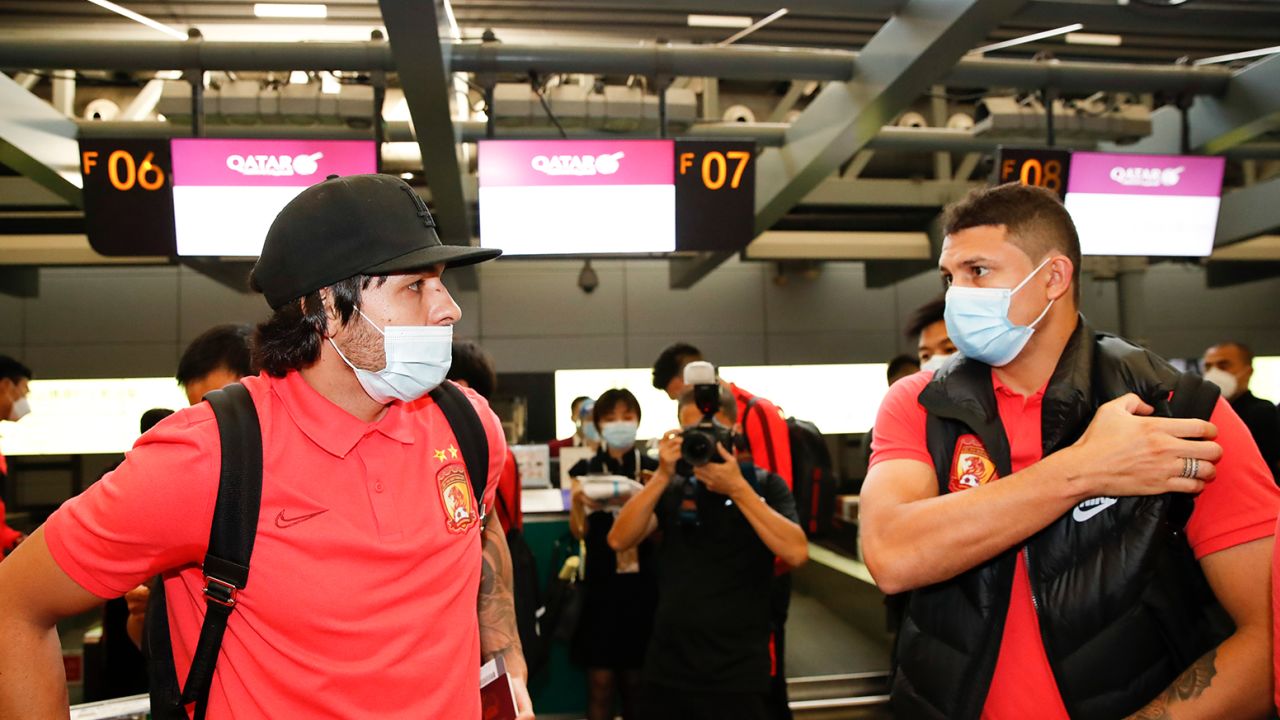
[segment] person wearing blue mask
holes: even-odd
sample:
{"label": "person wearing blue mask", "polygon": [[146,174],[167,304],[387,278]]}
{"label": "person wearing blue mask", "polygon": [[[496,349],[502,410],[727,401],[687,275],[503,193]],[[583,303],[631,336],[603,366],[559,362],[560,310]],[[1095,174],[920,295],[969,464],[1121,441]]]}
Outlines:
{"label": "person wearing blue mask", "polygon": [[905,595],[891,691],[896,717],[1008,720],[1012,718],[1125,717],[1261,718],[1271,716],[1269,566],[1280,495],[1244,425],[1215,387],[1126,340],[1093,330],[1078,310],[1081,255],[1074,223],[1054,192],[1013,184],[976,190],[946,210],[939,268],[944,282],[946,331],[961,355],[892,386],[877,415],[871,463],[861,494],[861,535],[867,567],[884,592]]}
{"label": "person wearing blue mask", "polygon": [[571,660],[586,669],[588,688],[587,720],[603,720],[615,718],[615,700],[620,700],[623,720],[636,720],[641,688],[641,674],[657,603],[657,583],[651,542],[616,554],[608,545],[608,537],[618,513],[630,494],[624,489],[602,493],[595,490],[602,485],[607,489],[624,485],[604,478],[625,478],[644,483],[658,467],[658,461],[643,453],[635,442],[642,411],[636,397],[626,389],[608,389],[594,402],[591,425],[598,431],[602,442],[596,455],[573,466],[568,473],[574,480],[571,492],[570,529],[585,547],[585,572],[581,615],[571,643]]}

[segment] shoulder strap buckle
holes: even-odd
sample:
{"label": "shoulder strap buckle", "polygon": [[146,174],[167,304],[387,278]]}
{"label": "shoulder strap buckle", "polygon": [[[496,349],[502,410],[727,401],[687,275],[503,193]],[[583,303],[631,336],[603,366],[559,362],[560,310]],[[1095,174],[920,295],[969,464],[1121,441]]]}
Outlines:
{"label": "shoulder strap buckle", "polygon": [[237,600],[238,588],[233,584],[217,578],[205,575],[205,586],[203,592],[208,602],[218,604],[230,609],[235,607]]}

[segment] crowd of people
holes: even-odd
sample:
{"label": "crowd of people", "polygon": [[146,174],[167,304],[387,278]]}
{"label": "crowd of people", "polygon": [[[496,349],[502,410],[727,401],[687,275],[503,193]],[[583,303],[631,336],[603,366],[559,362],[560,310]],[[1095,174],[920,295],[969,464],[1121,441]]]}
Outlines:
{"label": "crowd of people", "polygon": [[[0,524],[0,717],[66,715],[56,623],[102,605],[111,683],[125,692],[152,691],[152,717],[312,717],[319,698],[334,717],[481,717],[476,668],[500,660],[520,720],[533,717],[525,655],[540,633],[522,587],[522,494],[517,462],[491,404],[499,387],[494,361],[480,346],[451,334],[462,312],[441,280],[448,268],[492,259],[498,251],[441,245],[424,203],[406,184],[389,176],[333,177],[301,193],[276,218],[251,278],[273,311],[260,325],[218,325],[193,341],[176,371],[191,407],[143,416],[141,438],[125,460],[27,536]],[[1206,349],[1196,370],[1183,372],[1148,349],[1093,328],[1079,311],[1081,253],[1072,220],[1053,193],[1007,184],[974,192],[946,210],[939,270],[947,290],[909,317],[905,340],[917,350],[887,363],[889,388],[870,433],[867,472],[860,489],[860,541],[866,567],[891,601],[893,706],[902,718],[1263,718],[1275,711],[1273,545],[1280,508],[1280,410],[1250,392],[1254,354],[1244,342],[1224,341]],[[570,468],[568,527],[580,550],[581,602],[569,640],[571,661],[585,672],[587,718],[789,718],[785,661],[792,572],[810,557],[794,495],[793,451],[787,420],[775,403],[721,378],[698,347],[676,342],[655,358],[651,383],[678,404],[669,430],[646,445],[637,395],[623,387],[572,400],[573,436],[550,443],[553,457],[584,447],[588,455]],[[31,368],[0,355],[0,418],[17,423],[30,411]],[[704,456],[688,449],[693,436],[710,438]]]}

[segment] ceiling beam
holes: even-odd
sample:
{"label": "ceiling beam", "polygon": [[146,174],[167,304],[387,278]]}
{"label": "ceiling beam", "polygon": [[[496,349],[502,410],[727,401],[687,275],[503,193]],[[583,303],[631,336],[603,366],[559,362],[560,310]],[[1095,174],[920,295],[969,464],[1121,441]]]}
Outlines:
{"label": "ceiling beam", "polygon": [[[1026,0],[911,0],[878,31],[858,56],[855,80],[828,83],[788,129],[786,145],[762,151],[757,161],[755,234],[763,233],[869,143],[883,126],[922,94],[1002,20],[1020,7]],[[730,256],[732,252],[718,252],[671,260],[671,287],[689,288]]]}
{"label": "ceiling beam", "polygon": [[75,206],[82,207],[79,167],[79,154],[76,123],[64,115],[4,74],[0,72],[0,163],[29,178]]}
{"label": "ceiling beam", "polygon": [[[435,13],[435,3],[416,0],[379,0],[395,64],[412,119],[422,160],[424,176],[431,191],[437,229],[443,243],[470,246],[472,233],[469,205],[464,196],[461,171],[456,152],[457,144],[450,109],[450,77],[445,64],[446,52],[439,38],[440,26]],[[474,289],[475,272],[453,272],[453,276],[461,279],[465,289]]]}
{"label": "ceiling beam", "polygon": [[1228,245],[1280,230],[1280,176],[1223,194],[1214,243],[1215,248]]}

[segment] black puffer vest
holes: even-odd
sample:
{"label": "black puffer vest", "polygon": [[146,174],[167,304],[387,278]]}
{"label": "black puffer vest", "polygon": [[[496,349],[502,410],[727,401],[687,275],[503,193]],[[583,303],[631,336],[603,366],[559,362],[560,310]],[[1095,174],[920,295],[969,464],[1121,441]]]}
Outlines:
{"label": "black puffer vest", "polygon": [[[892,693],[897,718],[978,719],[992,680],[1008,608],[1017,551],[1025,554],[1044,646],[1066,708],[1073,718],[1122,718],[1139,709],[1165,689],[1190,664],[1223,640],[1233,629],[1212,594],[1182,532],[1195,502],[1191,495],[1171,494],[1086,501],[1013,549],[953,579],[911,592],[898,635]],[[1081,318],[1045,391],[1042,410],[1042,443],[1045,456],[1074,443],[1087,427],[1099,405],[1131,391],[1155,407],[1157,415],[1208,418],[1217,399],[1217,389],[1191,375],[1183,375],[1160,358],[1117,337],[1093,333]],[[949,491],[952,463],[959,437],[970,433],[980,438],[1000,478],[1011,474],[1009,444],[997,410],[989,365],[962,359],[941,370],[918,397],[928,412],[927,435],[941,494]]]}

